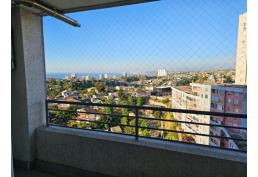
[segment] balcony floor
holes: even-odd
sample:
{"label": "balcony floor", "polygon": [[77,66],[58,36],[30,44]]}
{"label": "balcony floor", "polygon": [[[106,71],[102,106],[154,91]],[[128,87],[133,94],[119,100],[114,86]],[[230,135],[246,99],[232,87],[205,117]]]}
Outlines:
{"label": "balcony floor", "polygon": [[19,168],[15,168],[14,171],[14,177],[58,177],[58,176],[42,172],[35,170],[26,170]]}

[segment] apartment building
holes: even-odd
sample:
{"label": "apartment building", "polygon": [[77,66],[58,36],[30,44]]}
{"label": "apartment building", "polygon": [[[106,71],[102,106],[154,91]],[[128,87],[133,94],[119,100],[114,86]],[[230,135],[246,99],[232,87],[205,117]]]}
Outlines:
{"label": "apartment building", "polygon": [[[214,85],[216,86],[212,86],[211,93],[211,106],[210,111],[215,112],[229,113],[242,114],[247,114],[247,86],[233,85],[218,86]],[[224,125],[230,126],[247,127],[247,119],[238,119],[229,117],[225,117],[211,116],[211,122],[215,124]],[[228,128],[226,129],[221,127],[217,128],[211,128],[211,133],[215,135],[231,137],[246,137],[246,131],[240,130],[241,129]],[[237,149],[241,142],[235,142],[231,140],[226,140],[215,138],[211,138],[211,143],[214,143],[214,145],[224,147],[228,147]]]}
{"label": "apartment building", "polygon": [[168,71],[165,69],[159,69],[158,72],[158,77],[164,77],[168,76]]}
{"label": "apartment building", "polygon": [[[246,114],[246,107],[247,103],[246,100],[247,90],[246,86],[232,85],[213,85],[205,84],[191,83],[191,86],[184,86],[172,88],[172,108],[181,109],[195,110],[228,113]],[[221,125],[246,127],[246,119],[237,119],[228,117],[208,116],[178,113],[174,113],[175,118],[181,121],[185,121],[203,123]],[[220,136],[233,137],[246,136],[246,131],[241,131],[238,129],[218,127],[212,127],[197,125],[199,126],[188,124],[181,124],[182,129],[187,132],[193,132],[203,134],[208,134]],[[222,139],[210,137],[200,136],[193,136],[196,143],[221,147],[228,148],[239,149],[238,144],[240,143],[232,140]]]}
{"label": "apartment building", "polygon": [[236,62],[236,70],[235,83],[237,84],[246,85],[247,83],[247,13],[244,13],[239,16],[238,33],[237,51]]}
{"label": "apartment building", "polygon": [[[210,100],[210,95],[208,95],[208,93],[202,97],[193,92],[192,87],[190,86],[181,86],[179,87],[172,87],[172,108],[178,109],[199,110],[207,111],[209,110]],[[178,120],[183,121],[194,122],[210,124],[210,117],[207,115],[185,114],[187,113],[174,113],[174,117]],[[203,134],[209,134],[210,132],[210,127],[208,126],[203,126],[191,124],[181,124],[181,128],[186,132],[189,132]],[[195,135],[193,137],[196,143],[201,144],[209,145],[209,137],[205,136],[201,136]]]}

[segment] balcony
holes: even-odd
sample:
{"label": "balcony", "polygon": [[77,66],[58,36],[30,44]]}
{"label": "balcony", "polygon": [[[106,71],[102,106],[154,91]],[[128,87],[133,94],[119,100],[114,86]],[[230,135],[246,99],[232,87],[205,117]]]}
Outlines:
{"label": "balcony", "polygon": [[[145,117],[141,114],[141,110],[153,110],[181,114],[197,114],[241,118],[246,118],[246,115],[216,113],[200,111],[184,110],[152,107],[102,104],[93,103],[46,101],[45,68],[42,25],[42,12],[32,11],[15,6],[12,10],[12,23],[15,63],[12,72],[12,147],[14,167],[14,176],[19,177],[28,176],[39,177],[55,176],[80,177],[96,176],[131,177],[164,177],[168,176],[175,177],[227,177],[246,176],[246,151],[241,149],[227,149],[210,145],[197,144],[192,142],[167,139],[162,136],[163,132],[210,137],[239,141],[247,141],[238,137],[226,137],[215,135],[189,132],[163,127],[156,127],[151,124],[147,127],[139,123],[143,120],[150,121],[220,127],[224,125],[161,119]],[[105,1],[106,3],[97,3],[89,0],[85,5],[82,1],[77,1],[73,4],[56,0],[51,3],[64,12],[69,12],[107,7],[143,2],[143,0],[125,1]],[[126,108],[133,110],[134,114],[122,116],[119,112],[105,113],[88,109],[84,112],[76,110],[76,112],[53,108],[50,104],[75,106],[79,108],[89,107],[121,109]],[[62,116],[58,120],[53,116],[55,112],[62,112],[66,115],[77,113],[111,117],[113,121],[122,117],[135,120],[134,124],[124,124],[120,122],[94,120],[94,116],[76,118],[78,117]],[[98,123],[103,127],[84,126],[80,128],[72,125],[83,122],[87,124]],[[123,130],[127,127],[132,129],[131,133],[127,133]],[[245,130],[245,127],[231,127]],[[148,136],[141,132],[151,132]]]}

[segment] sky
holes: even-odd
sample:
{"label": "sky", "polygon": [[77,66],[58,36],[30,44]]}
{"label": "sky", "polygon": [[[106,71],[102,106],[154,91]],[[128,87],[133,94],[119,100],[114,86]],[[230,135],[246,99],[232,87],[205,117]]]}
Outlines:
{"label": "sky", "polygon": [[222,69],[231,69],[235,68],[238,22],[238,18],[240,14],[246,12],[246,0],[161,0],[161,1],[103,9],[93,10],[66,14],[81,23],[81,27],[77,28],[69,25],[52,17],[43,17],[43,26],[46,66],[47,73],[63,73],[67,72],[86,73],[120,73],[124,72],[137,73],[143,73],[156,71],[161,68],[164,68],[171,72],[180,71],[196,71]]}

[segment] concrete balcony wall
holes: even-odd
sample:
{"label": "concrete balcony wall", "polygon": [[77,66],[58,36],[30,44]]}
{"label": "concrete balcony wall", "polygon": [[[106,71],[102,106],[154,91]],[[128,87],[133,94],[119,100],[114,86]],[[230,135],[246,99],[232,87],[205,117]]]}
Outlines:
{"label": "concrete balcony wall", "polygon": [[45,68],[43,44],[42,21],[42,17],[27,10],[16,7],[12,9],[12,28],[14,48],[15,67],[12,71],[12,76],[11,80],[12,88],[11,106],[12,112],[12,140],[13,158],[16,160],[25,162],[29,164],[34,160],[36,148],[35,132],[38,127],[45,125],[45,101],[46,97],[45,80]]}
{"label": "concrete balcony wall", "polygon": [[[78,169],[112,176],[123,177],[246,177],[246,154],[236,152],[197,146],[153,140],[141,139],[138,142],[134,140],[134,137],[130,137],[99,132],[56,127],[50,127],[48,128],[40,128],[37,132],[37,157],[38,161],[45,163],[77,168]],[[57,171],[53,167],[52,172]]]}

